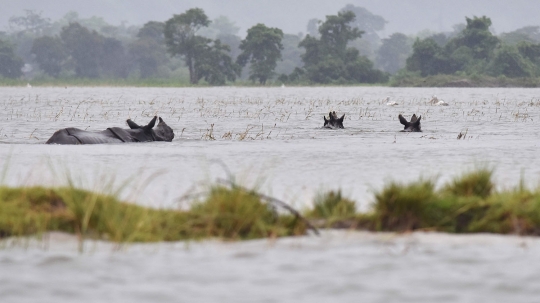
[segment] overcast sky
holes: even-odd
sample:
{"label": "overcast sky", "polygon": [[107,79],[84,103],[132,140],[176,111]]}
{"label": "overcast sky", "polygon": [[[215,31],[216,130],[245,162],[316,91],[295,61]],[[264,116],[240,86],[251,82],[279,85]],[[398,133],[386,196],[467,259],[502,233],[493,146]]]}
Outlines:
{"label": "overcast sky", "polygon": [[123,20],[132,25],[141,25],[149,21],[164,21],[176,14],[180,14],[190,8],[202,7],[211,20],[223,14],[241,28],[241,35],[250,27],[258,23],[263,23],[268,26],[281,28],[285,33],[296,34],[300,32],[305,33],[308,20],[313,18],[324,19],[325,15],[335,14],[348,3],[364,7],[373,13],[381,16],[388,21],[383,36],[398,32],[413,34],[426,29],[433,31],[451,31],[453,25],[465,22],[465,16],[480,16],[485,15],[491,18],[496,33],[508,32],[524,26],[533,25],[540,25],[540,1],[530,0],[0,0],[0,30],[6,30],[9,18],[15,15],[24,15],[24,9],[42,11],[44,16],[56,21],[69,11],[77,11],[82,18],[94,16],[102,17],[111,24],[118,25]]}

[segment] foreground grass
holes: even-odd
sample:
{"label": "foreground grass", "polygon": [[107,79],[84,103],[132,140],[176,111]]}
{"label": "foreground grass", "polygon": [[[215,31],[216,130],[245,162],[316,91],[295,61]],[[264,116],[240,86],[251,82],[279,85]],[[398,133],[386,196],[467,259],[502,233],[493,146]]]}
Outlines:
{"label": "foreground grass", "polygon": [[231,189],[220,186],[212,187],[206,199],[195,203],[188,211],[155,209],[122,202],[112,196],[104,195],[69,187],[55,188],[33,187],[22,187],[18,188],[0,187],[0,237],[34,235],[49,231],[61,231],[76,234],[81,238],[103,239],[118,242],[141,242],[172,241],[215,237],[234,240],[284,236],[305,234],[305,225],[292,216],[277,214],[256,196],[238,189]]}
{"label": "foreground grass", "polygon": [[469,233],[484,232],[505,234],[540,235],[540,190],[528,190],[521,184],[518,188],[496,192],[492,179],[492,171],[488,169],[479,169],[460,176],[437,189],[433,180],[423,179],[407,184],[391,182],[374,195],[374,202],[370,211],[365,213],[358,213],[355,207],[356,203],[344,197],[340,191],[332,191],[316,196],[313,208],[305,211],[305,218],[293,210],[290,214],[276,211],[274,207],[280,203],[272,205],[269,201],[273,199],[238,186],[216,185],[210,188],[205,198],[193,202],[189,210],[156,209],[123,202],[112,196],[69,187],[52,188],[38,187],[0,187],[0,237],[37,235],[49,231],[61,231],[78,235],[80,239],[102,239],[120,243],[188,240],[210,238],[237,240],[302,235],[312,226],[402,232],[418,230],[425,230],[455,233]]}
{"label": "foreground grass", "polygon": [[[540,235],[540,191],[527,189],[522,185],[514,189],[496,192],[492,179],[492,171],[488,169],[480,169],[465,174],[436,189],[434,181],[422,179],[408,184],[392,182],[388,184],[380,191],[375,193],[375,199],[371,212],[361,214],[355,213],[341,214],[342,220],[336,220],[336,216],[328,216],[331,226],[368,229],[375,231],[393,231],[402,232],[418,230],[426,230],[456,233],[474,233],[481,232],[507,234],[532,235]],[[312,213],[308,213],[311,218],[315,218]]]}

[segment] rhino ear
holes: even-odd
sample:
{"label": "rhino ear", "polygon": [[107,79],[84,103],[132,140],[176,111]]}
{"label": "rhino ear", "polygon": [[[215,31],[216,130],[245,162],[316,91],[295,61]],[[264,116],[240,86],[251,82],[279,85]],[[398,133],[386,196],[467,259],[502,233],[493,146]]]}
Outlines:
{"label": "rhino ear", "polygon": [[416,126],[416,128],[420,126],[421,115],[417,120],[411,123],[415,128]]}
{"label": "rhino ear", "polygon": [[409,123],[400,113],[398,117],[400,122],[400,123],[407,127]]}
{"label": "rhino ear", "polygon": [[131,129],[138,129],[142,127],[140,126],[136,123],[134,122],[130,119],[129,119],[126,121],[128,125],[130,128]]}
{"label": "rhino ear", "polygon": [[157,118],[157,116],[154,116],[154,117],[145,128],[152,129],[155,125]]}

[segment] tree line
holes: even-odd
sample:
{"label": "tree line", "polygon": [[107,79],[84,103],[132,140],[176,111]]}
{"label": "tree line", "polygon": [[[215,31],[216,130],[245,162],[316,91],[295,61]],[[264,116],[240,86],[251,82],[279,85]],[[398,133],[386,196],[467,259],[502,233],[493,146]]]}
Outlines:
{"label": "tree line", "polygon": [[222,85],[240,78],[264,85],[269,81],[284,83],[344,84],[367,83],[386,83],[392,75],[425,77],[440,74],[481,75],[516,77],[540,77],[540,27],[531,26],[497,36],[490,31],[491,21],[488,17],[465,18],[466,24],[455,25],[453,33],[423,32],[414,37],[397,32],[382,40],[377,33],[383,30],[387,21],[361,7],[347,5],[334,15],[329,15],[323,20],[311,19],[307,25],[307,34],[286,34],[280,29],[257,24],[248,29],[245,38],[238,36],[238,27],[224,16],[211,21],[201,8],[190,9],[163,22],[151,21],[141,27],[122,25],[113,27],[98,17],[83,19],[73,12],[54,22],[33,11],[27,11],[25,16],[12,17],[9,22],[10,32],[0,32],[0,75],[9,78],[19,78],[23,76],[62,78],[72,77],[113,79],[118,78],[187,78],[192,85],[204,81],[211,85]]}

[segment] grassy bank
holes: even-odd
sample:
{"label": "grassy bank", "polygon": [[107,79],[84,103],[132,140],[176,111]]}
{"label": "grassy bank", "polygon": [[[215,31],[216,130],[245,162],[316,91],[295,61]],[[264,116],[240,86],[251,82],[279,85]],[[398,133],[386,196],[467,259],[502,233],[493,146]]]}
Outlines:
{"label": "grassy bank", "polygon": [[25,87],[29,84],[36,87],[42,86],[43,87],[71,87],[75,86],[77,87],[81,86],[88,87],[188,87],[193,86],[188,81],[171,78],[141,79],[101,79],[79,78],[38,78],[30,80],[25,80],[1,78],[0,81],[0,86],[16,86]]}
{"label": "grassy bank", "polygon": [[[407,184],[392,182],[388,184],[380,191],[375,194],[371,212],[359,214],[352,212],[327,211],[326,220],[320,222],[332,227],[360,228],[375,231],[393,231],[402,232],[418,230],[424,230],[457,233],[476,233],[481,232],[507,234],[532,235],[540,235],[540,190],[528,190],[522,184],[516,188],[502,191],[496,191],[492,179],[492,171],[487,169],[479,169],[463,175],[436,189],[434,180],[420,180]],[[340,204],[349,204],[345,201],[334,203],[336,210]]]}
{"label": "grassy bank", "polygon": [[400,75],[398,74],[391,79],[390,86],[399,87],[540,87],[540,78],[533,78],[529,77],[525,78],[510,78],[502,76],[500,77],[492,77],[484,75],[463,76],[453,75],[437,75],[425,77],[416,76],[408,74],[406,75]]}
{"label": "grassy bank", "polygon": [[[451,75],[437,75],[425,77],[421,77],[415,74],[408,73],[405,75],[394,75],[388,83],[366,84],[367,83],[350,84],[321,84],[305,82],[291,83],[284,84],[288,87],[319,86],[339,87],[340,86],[357,86],[361,87],[380,86],[407,87],[540,87],[540,78],[520,78],[494,77],[482,75],[465,76]],[[99,79],[77,78],[38,78],[30,80],[22,80],[16,79],[0,78],[0,86],[13,87],[25,87],[29,84],[36,87],[137,87],[212,87],[203,81],[195,85],[190,84],[186,79],[165,78],[147,79]],[[257,82],[239,80],[239,81],[227,83],[223,86],[248,87],[262,87]],[[264,87],[280,87],[282,83],[277,81],[267,83]]]}
{"label": "grassy bank", "polygon": [[305,224],[293,216],[276,213],[256,195],[237,189],[215,186],[210,191],[204,200],[194,202],[189,210],[156,209],[123,202],[112,196],[104,195],[69,187],[55,188],[33,187],[22,187],[16,188],[0,187],[0,237],[36,235],[47,231],[60,231],[75,234],[81,238],[102,239],[118,242],[142,242],[173,241],[214,237],[235,240],[285,236],[305,234],[306,229]]}
{"label": "grassy bank", "polygon": [[[30,80],[24,80],[4,78],[0,78],[0,87],[25,87],[29,84],[34,87],[213,87],[206,82],[202,81],[195,85],[191,84],[185,79],[166,78],[144,79],[100,79],[78,78],[38,78]],[[316,84],[307,82],[302,82],[290,83],[284,84],[288,87],[321,86],[339,87],[340,86],[357,86],[361,87],[378,86],[388,86],[384,83],[372,84],[363,83],[351,84]],[[275,81],[270,81],[265,85],[260,85],[259,83],[246,80],[238,80],[234,82],[228,82],[223,86],[248,87],[281,87],[283,82]]]}
{"label": "grassy bank", "polygon": [[[121,243],[128,242],[148,242],[216,238],[228,240],[235,240],[302,235],[313,225],[323,228],[341,228],[401,232],[424,230],[457,233],[473,233],[480,232],[527,235],[540,235],[540,191],[526,189],[522,184],[516,188],[502,191],[495,191],[491,170],[481,169],[463,175],[437,188],[434,181],[423,179],[407,184],[392,182],[375,194],[371,210],[364,213],[357,212],[354,201],[344,197],[339,190],[318,194],[312,208],[305,210],[303,216],[280,201],[234,185],[216,185],[210,188],[204,199],[193,201],[189,210],[156,209],[123,202],[112,196],[95,193],[70,187],[53,188],[35,187],[0,187],[0,237],[37,235],[49,231],[61,231],[78,235],[80,239],[103,239]],[[276,206],[280,206],[289,211],[276,211]]]}

